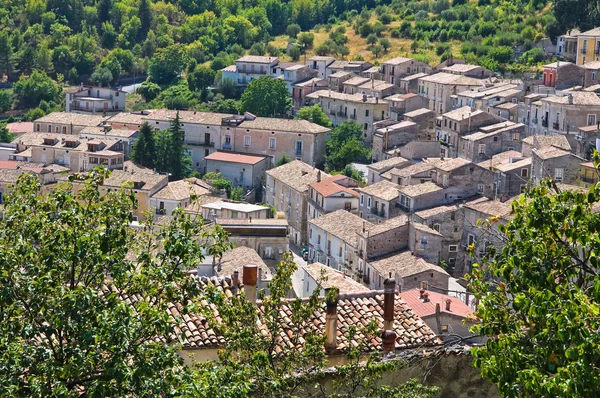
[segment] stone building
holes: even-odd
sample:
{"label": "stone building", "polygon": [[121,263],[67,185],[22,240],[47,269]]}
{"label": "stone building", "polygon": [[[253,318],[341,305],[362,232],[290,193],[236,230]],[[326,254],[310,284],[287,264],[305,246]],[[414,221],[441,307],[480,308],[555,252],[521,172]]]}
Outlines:
{"label": "stone building", "polygon": [[521,194],[529,186],[531,177],[531,167],[532,161],[531,157],[523,157],[521,153],[516,151],[508,151],[493,156],[490,160],[479,163],[480,166],[487,168],[495,173],[493,189],[493,198],[502,201],[508,200],[508,199]]}
{"label": "stone building", "polygon": [[219,173],[226,179],[232,182],[234,187],[241,187],[246,190],[260,190],[264,183],[266,170],[270,169],[271,163],[269,158],[265,156],[248,155],[235,153],[221,152],[214,152],[205,158],[206,164],[205,172]]}
{"label": "stone building", "polygon": [[390,149],[394,148],[401,147],[417,139],[420,132],[419,125],[413,122],[407,121],[396,122],[390,121],[377,122],[377,128],[373,136],[372,153],[372,158],[375,163],[386,158],[384,154]]}
{"label": "stone building", "polygon": [[586,160],[572,153],[556,147],[544,147],[532,150],[532,159],[531,172],[532,176],[531,181],[534,186],[538,185],[542,179],[550,178],[557,182],[572,185],[577,185],[580,177],[580,164]]}
{"label": "stone building", "polygon": [[380,69],[385,81],[391,84],[399,85],[401,78],[419,73],[423,73],[427,74],[431,72],[431,67],[420,61],[409,58],[398,57],[382,62]]}
{"label": "stone building", "polygon": [[392,157],[384,160],[367,165],[367,173],[366,180],[368,185],[376,183],[383,180],[382,175],[383,174],[392,169],[400,169],[408,166],[412,163],[409,160],[401,157]]}
{"label": "stone building", "polygon": [[360,217],[373,222],[379,222],[396,216],[400,214],[399,210],[395,205],[398,198],[398,193],[399,185],[386,180],[382,180],[378,182],[360,189],[359,213]]}
{"label": "stone building", "polygon": [[325,214],[339,210],[345,210],[352,213],[357,214],[358,212],[359,193],[354,189],[358,187],[358,182],[349,177],[342,175],[338,175],[326,178],[322,180],[320,174],[317,173],[317,181],[310,184],[309,192],[308,211],[308,218],[310,219],[319,217]]}
{"label": "stone building", "polygon": [[578,127],[596,125],[599,120],[600,114],[600,99],[596,93],[582,91],[580,92],[574,92],[564,96],[550,96],[540,98],[536,101],[531,102],[531,106],[526,117],[529,119],[529,135],[537,135],[568,134],[571,132],[577,132]]}
{"label": "stone building", "polygon": [[554,87],[557,89],[563,89],[584,84],[584,79],[585,69],[570,62],[558,61],[543,66],[543,85],[549,87]]}
{"label": "stone building", "polygon": [[326,296],[327,292],[333,287],[337,288],[340,295],[345,295],[351,293],[363,293],[369,291],[367,287],[356,281],[350,276],[342,272],[317,262],[305,265],[298,268],[292,278],[292,283],[296,296],[302,298],[310,297],[315,289],[319,289],[321,298]]}
{"label": "stone building", "polygon": [[113,89],[109,87],[89,86],[84,86],[82,83],[79,87],[66,91],[65,98],[65,108],[66,112],[70,112],[93,115],[96,114],[103,114],[119,112],[125,109],[127,92],[117,89]]}
{"label": "stone building", "polygon": [[493,72],[481,66],[468,64],[461,64],[455,63],[455,64],[441,68],[440,72],[444,73],[448,73],[456,75],[478,78],[487,78],[492,76]]}
{"label": "stone building", "polygon": [[386,101],[389,103],[389,119],[396,121],[406,120],[405,114],[427,107],[428,101],[422,96],[412,93],[406,94],[399,94],[386,97]]}
{"label": "stone building", "polygon": [[317,72],[317,77],[321,79],[326,79],[328,76],[328,68],[332,63],[336,61],[335,58],[326,56],[314,56],[305,61],[305,63],[308,67]]}
{"label": "stone building", "polygon": [[298,246],[306,245],[308,241],[308,230],[307,226],[308,214],[309,188],[311,183],[317,182],[320,174],[322,179],[329,178],[330,176],[311,166],[301,161],[295,160],[281,166],[268,170],[267,172],[264,203],[274,207],[277,212],[282,212],[285,214],[290,226],[290,242]]}
{"label": "stone building", "polygon": [[453,96],[463,91],[480,87],[484,84],[484,80],[450,73],[441,72],[436,74],[419,78],[419,89],[418,94],[426,98],[429,102],[428,108],[438,114],[442,114],[452,109],[453,101]]}
{"label": "stone building", "polygon": [[525,137],[525,125],[519,123],[507,122],[503,122],[488,126],[480,127],[478,132],[458,137],[457,152],[457,156],[477,163],[489,159],[494,155],[508,151],[521,151],[521,142]]}
{"label": "stone building", "polygon": [[196,178],[189,178],[182,180],[169,182],[168,184],[150,197],[149,205],[155,209],[156,214],[171,216],[174,210],[178,208],[185,208],[193,202],[192,196],[198,196],[209,195],[211,192],[211,187],[205,182]]}
{"label": "stone building", "polygon": [[34,131],[41,133],[72,134],[78,134],[84,127],[95,127],[99,126],[108,119],[108,117],[95,114],[81,114],[66,112],[53,112],[34,121]]}

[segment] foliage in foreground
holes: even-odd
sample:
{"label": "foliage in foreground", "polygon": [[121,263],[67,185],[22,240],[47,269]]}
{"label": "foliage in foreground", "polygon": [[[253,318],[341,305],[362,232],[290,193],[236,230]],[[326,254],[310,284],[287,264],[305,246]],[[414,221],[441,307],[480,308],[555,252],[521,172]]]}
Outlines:
{"label": "foliage in foreground", "polygon": [[506,246],[498,252],[491,253],[485,265],[474,268],[471,286],[480,304],[476,314],[481,320],[481,325],[475,326],[472,331],[490,337],[486,345],[475,350],[475,365],[481,368],[482,375],[498,385],[502,395],[508,397],[590,397],[600,395],[600,306],[600,277],[598,273],[600,266],[600,214],[592,214],[592,208],[600,199],[600,185],[593,185],[588,191],[561,191],[548,179],[529,191],[514,204],[514,218],[506,225],[499,225],[498,229],[505,237]]}
{"label": "foliage in foreground", "polygon": [[[100,196],[98,187],[109,172],[98,168],[82,180],[83,188],[75,193],[69,183],[46,195],[39,194],[40,182],[32,175],[23,175],[5,202],[5,217],[0,223],[0,325],[0,390],[3,396],[56,397],[103,396],[135,397],[146,396],[171,396],[192,395],[192,370],[182,366],[178,342],[173,340],[173,326],[168,315],[168,303],[182,303],[184,312],[196,308],[193,304],[200,293],[198,286],[183,270],[202,260],[202,248],[213,235],[181,212],[176,212],[172,224],[158,229],[149,222],[144,222],[142,231],[134,232],[127,225],[132,221],[135,198],[130,189],[118,190]],[[130,303],[126,299],[136,295],[148,298]]]}
{"label": "foliage in foreground", "polygon": [[353,162],[366,163],[370,162],[371,150],[365,146],[363,134],[363,127],[355,122],[351,121],[346,121],[341,124],[332,130],[330,137],[326,144],[326,167],[332,171],[342,171],[348,165]]}

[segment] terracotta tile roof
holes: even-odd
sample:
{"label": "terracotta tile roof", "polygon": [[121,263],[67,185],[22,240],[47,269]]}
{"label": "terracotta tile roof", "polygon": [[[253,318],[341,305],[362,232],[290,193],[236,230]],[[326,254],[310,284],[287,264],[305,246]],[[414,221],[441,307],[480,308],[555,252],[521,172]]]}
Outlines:
{"label": "terracotta tile roof", "polygon": [[72,124],[76,126],[98,126],[102,122],[108,119],[108,117],[101,116],[95,115],[90,115],[73,113],[63,112],[53,112],[34,121],[37,123],[48,123],[67,124]]}
{"label": "terracotta tile roof", "polygon": [[17,182],[17,180],[20,176],[26,172],[25,170],[17,169],[0,169],[0,182],[3,183],[13,184]]}
{"label": "terracotta tile roof", "polygon": [[141,126],[145,121],[145,116],[149,116],[141,113],[137,113],[121,112],[109,118],[108,121],[109,123],[132,124],[130,125]]}
{"label": "terracotta tile roof", "polygon": [[312,56],[312,57],[307,60],[310,61],[329,61],[334,62],[335,60],[335,58],[334,57],[322,56]]}
{"label": "terracotta tile roof", "polygon": [[426,73],[418,73],[407,76],[406,76],[400,79],[402,81],[409,81],[417,79],[429,75]]}
{"label": "terracotta tile roof", "polygon": [[330,98],[335,100],[339,100],[356,103],[380,104],[384,106],[388,102],[384,99],[379,99],[372,96],[367,96],[366,101],[363,101],[364,98],[362,94],[358,93],[352,94],[348,94],[327,90],[320,90],[307,95],[307,98],[317,99],[322,98]]}
{"label": "terracotta tile roof", "polygon": [[453,64],[453,65],[445,67],[440,70],[443,72],[454,72],[463,73],[471,71],[477,69],[481,68],[480,66],[468,64]]}
{"label": "terracotta tile roof", "polygon": [[107,131],[105,131],[103,127],[87,126],[82,129],[79,133],[80,137],[93,136],[93,135],[98,136],[109,138],[114,138],[112,137],[121,138],[128,138],[136,134],[137,134],[137,130],[129,129],[116,129],[112,128]]}
{"label": "terracotta tile roof", "polygon": [[318,182],[311,183],[310,186],[316,191],[324,197],[328,197],[338,193],[343,192],[350,195],[354,197],[358,197],[359,193],[353,189],[342,186],[334,182],[339,179],[335,176]]}
{"label": "terracotta tile roof", "polygon": [[551,146],[563,149],[569,151],[572,149],[566,137],[562,135],[544,136],[540,135],[525,137],[522,142],[530,145],[536,148],[548,147]]}
{"label": "terracotta tile roof", "polygon": [[236,163],[254,165],[266,159],[266,156],[250,155],[241,154],[226,152],[214,152],[204,158],[208,161],[216,161]]}
{"label": "terracotta tile roof", "polygon": [[343,85],[355,86],[359,86],[365,83],[370,81],[370,78],[360,77],[361,76],[357,76],[343,82]]}
{"label": "terracotta tile roof", "polygon": [[170,182],[163,188],[152,196],[152,198],[157,199],[180,201],[191,198],[192,193],[199,196],[208,194],[212,191],[205,187],[203,181],[201,186],[195,182],[202,180],[193,179],[182,180]]}
{"label": "terracotta tile roof", "polygon": [[381,91],[394,87],[396,87],[396,85],[387,82],[382,80],[373,80],[365,83],[359,86],[360,89],[369,90],[376,90]]}
{"label": "terracotta tile roof", "polygon": [[317,173],[321,172],[321,178],[324,179],[331,176],[301,161],[295,160],[280,166],[266,171],[266,174],[271,176],[275,179],[289,186],[299,192],[304,192],[308,190],[310,184],[317,181]]}
{"label": "terracotta tile roof", "polygon": [[442,191],[444,189],[439,186],[433,182],[427,180],[427,182],[419,184],[404,186],[400,187],[400,193],[406,196],[411,197],[417,197],[421,195]]}
{"label": "terracotta tile roof", "polygon": [[443,116],[453,120],[460,121],[468,119],[470,117],[472,118],[477,115],[484,113],[484,112],[478,109],[473,111],[472,108],[468,106],[466,106],[443,114]]}
{"label": "terracotta tile roof", "polygon": [[359,232],[361,236],[367,236],[371,237],[379,234],[387,232],[391,230],[399,227],[408,224],[408,217],[405,215],[401,215],[396,217],[391,218],[379,223],[373,224],[366,226],[364,233],[362,230]]}
{"label": "terracotta tile roof", "polygon": [[459,209],[455,206],[440,206],[425,210],[424,210],[417,212],[415,212],[415,215],[423,219],[427,219],[434,216],[448,212],[455,211]]}
{"label": "terracotta tile roof", "polygon": [[377,171],[388,170],[392,168],[410,163],[410,160],[400,157],[393,157],[388,159],[367,165],[367,168]]}
{"label": "terracotta tile roof", "polygon": [[594,132],[600,129],[598,127],[597,125],[591,125],[589,126],[584,126],[577,128],[580,130],[586,132]]}
{"label": "terracotta tile roof", "polygon": [[583,162],[585,163],[581,163],[580,165],[585,168],[589,168],[596,169],[596,168],[593,162]]}
{"label": "terracotta tile roof", "polygon": [[238,271],[240,276],[242,275],[243,267],[248,264],[257,265],[262,274],[262,280],[271,280],[271,274],[270,270],[266,264],[255,250],[251,248],[243,246],[240,246],[223,253],[220,263],[221,270],[217,271],[217,275],[223,277],[231,277],[235,271]]}
{"label": "terracotta tile roof", "polygon": [[104,180],[104,186],[120,188],[124,183],[133,182],[142,184],[141,188],[134,188],[137,190],[152,191],[159,187],[167,185],[168,179],[168,175],[156,174],[153,170],[137,165],[130,161],[125,161],[123,170],[112,170],[112,176]]}
{"label": "terracotta tile roof", "polygon": [[262,56],[246,55],[236,60],[236,62],[258,63],[270,63],[274,61],[279,61],[278,57]]}
{"label": "terracotta tile roof", "polygon": [[503,163],[496,166],[497,171],[506,172],[516,169],[530,167],[532,163],[532,158],[527,158],[520,160],[511,162]]}
{"label": "terracotta tile roof", "polygon": [[220,126],[223,118],[230,117],[233,115],[227,114],[207,112],[183,111],[178,111],[163,109],[153,111],[150,115],[142,117],[143,120],[152,121],[163,121],[169,122],[175,118],[177,113],[179,112],[180,122],[184,124],[199,124]]}
{"label": "terracotta tile roof", "polygon": [[473,78],[461,75],[454,74],[442,72],[431,75],[420,78],[420,80],[427,82],[441,84],[463,85],[472,86],[478,86],[484,84],[485,80]]}
{"label": "terracotta tile roof", "polygon": [[319,281],[322,278],[327,278],[320,283],[320,286],[324,289],[328,289],[334,287],[338,288],[340,294],[369,291],[370,289],[341,272],[317,262],[301,266],[315,281]]}
{"label": "terracotta tile roof", "polygon": [[590,30],[581,33],[578,35],[585,36],[600,36],[600,27],[597,27]]}
{"label": "terracotta tile roof", "polygon": [[441,161],[439,158],[434,158],[430,159],[427,159],[427,161],[422,161],[401,169],[393,169],[382,175],[382,176],[386,178],[390,178],[393,176],[403,177],[407,177],[419,174],[426,173],[427,171],[434,170],[437,163]]}
{"label": "terracotta tile roof", "polygon": [[230,226],[258,226],[262,227],[266,226],[279,227],[284,227],[288,226],[288,221],[285,219],[279,219],[273,218],[263,219],[251,218],[253,219],[245,218],[241,219],[241,218],[232,219],[222,218],[217,218],[215,222],[220,225],[225,227]]}
{"label": "terracotta tile roof", "polygon": [[235,72],[237,71],[237,67],[234,63],[234,65],[230,65],[226,67],[221,69],[221,72]]}
{"label": "terracotta tile roof", "polygon": [[440,170],[447,172],[453,171],[463,167],[467,165],[472,164],[472,162],[468,160],[460,158],[454,158],[452,159],[445,159],[437,162],[435,167]]}
{"label": "terracotta tile roof", "polygon": [[14,160],[0,160],[0,169],[16,169],[19,163],[18,161]]}
{"label": "terracotta tile roof", "polygon": [[[469,318],[473,316],[474,311],[466,304],[456,297],[450,296],[433,291],[427,290],[429,301],[426,302],[420,298],[420,289],[413,289],[399,293],[399,295],[416,314],[423,318],[436,315],[436,304],[439,304],[441,313],[444,313],[462,318]],[[450,300],[450,310],[446,310],[446,306],[447,300]]]}
{"label": "terracotta tile roof", "polygon": [[287,132],[314,134],[320,134],[329,132],[331,129],[319,125],[306,120],[300,119],[296,120],[276,118],[257,117],[253,120],[245,120],[240,124],[239,128]]}
{"label": "terracotta tile roof", "polygon": [[542,147],[544,148],[534,149],[532,153],[541,159],[546,160],[571,155],[571,153],[559,148],[553,147]]}
{"label": "terracotta tile roof", "polygon": [[24,133],[33,132],[34,130],[34,123],[32,122],[13,122],[15,123],[10,123],[6,124],[6,127],[10,133],[14,134],[15,133]]}
{"label": "terracotta tile roof", "polygon": [[424,224],[416,222],[412,222],[410,225],[415,229],[420,231],[431,235],[442,236],[439,232],[428,226]]}
{"label": "terracotta tile roof", "polygon": [[[600,99],[597,94],[593,92],[588,92],[581,91],[577,92],[574,92],[571,94],[573,103],[570,105],[592,106],[596,106],[600,105]],[[543,97],[538,101],[567,105],[569,104],[569,94],[564,96],[555,96]]]}
{"label": "terracotta tile roof", "polygon": [[506,151],[492,156],[491,160],[487,160],[477,163],[480,166],[485,168],[494,167],[497,165],[504,163],[509,162],[510,158],[515,157],[523,157],[522,153],[517,151]]}
{"label": "terracotta tile roof", "polygon": [[314,226],[342,240],[351,246],[356,247],[357,245],[357,233],[361,231],[365,222],[362,218],[345,210],[338,210],[310,220],[309,219],[309,224]]}
{"label": "terracotta tile roof", "polygon": [[447,275],[447,272],[442,268],[436,265],[427,262],[423,259],[415,256],[409,251],[403,252],[384,257],[369,261],[369,264],[378,271],[380,275],[387,277],[391,271],[392,276],[398,275],[403,278],[409,277],[423,272],[434,271]]}
{"label": "terracotta tile roof", "polygon": [[381,64],[388,65],[399,65],[408,62],[415,62],[415,60],[410,58],[402,57],[398,57],[385,61]]}
{"label": "terracotta tile roof", "polygon": [[399,195],[398,190],[401,186],[386,180],[383,180],[373,184],[360,189],[362,193],[388,201],[396,199]]}
{"label": "terracotta tile roof", "polygon": [[333,78],[339,78],[344,77],[349,75],[353,75],[353,73],[348,71],[341,71],[334,73],[328,76],[330,77]]}
{"label": "terracotta tile roof", "polygon": [[491,200],[486,198],[480,198],[473,201],[469,202],[464,205],[465,207],[479,212],[485,214],[489,216],[496,216],[502,218],[508,218],[512,212],[511,207],[509,204],[498,201]]}

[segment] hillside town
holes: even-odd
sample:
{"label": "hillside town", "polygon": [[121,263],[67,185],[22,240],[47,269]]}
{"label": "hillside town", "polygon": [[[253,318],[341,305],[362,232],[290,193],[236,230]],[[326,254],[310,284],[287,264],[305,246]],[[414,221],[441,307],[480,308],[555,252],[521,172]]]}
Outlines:
{"label": "hillside town", "polygon": [[[285,310],[291,314],[293,298],[308,299],[316,290],[322,298],[335,288],[340,296],[314,317],[315,328],[325,330],[327,356],[334,358],[354,343],[348,340],[348,328],[374,320],[383,327],[381,336],[373,341],[368,350],[399,354],[411,348],[441,348],[454,342],[462,347],[482,345],[487,340],[470,332],[478,304],[465,277],[494,250],[504,248],[497,229],[515,217],[511,206],[527,190],[550,178],[560,190],[583,191],[600,181],[592,158],[600,137],[600,28],[584,32],[572,32],[559,38],[555,53],[567,59],[546,64],[540,77],[505,78],[487,68],[451,57],[435,68],[412,58],[392,58],[375,65],[365,61],[347,61],[328,56],[313,56],[302,62],[282,62],[275,56],[244,55],[222,70],[221,79],[231,79],[241,88],[266,75],[285,82],[292,105],[287,115],[276,117],[183,110],[155,109],[126,112],[126,91],[83,85],[65,93],[66,111],[50,113],[29,123],[19,121],[6,126],[14,136],[13,142],[0,145],[0,204],[5,200],[22,174],[37,176],[45,193],[67,182],[81,184],[73,176],[87,174],[102,165],[113,172],[101,185],[101,193],[129,188],[138,201],[130,227],[137,228],[148,213],[160,224],[166,224],[180,210],[208,225],[223,228],[233,246],[220,256],[207,254],[197,266],[186,270],[204,285],[216,286],[231,296],[243,291],[253,304],[261,305],[256,291],[266,292],[286,254],[291,252],[297,268],[292,277]],[[181,180],[131,160],[144,124],[157,131],[168,129],[177,118],[186,152],[191,160],[191,173]],[[201,317],[179,314],[175,307],[169,317],[187,319],[177,332],[186,365],[216,358],[225,341]],[[369,163],[352,162],[353,175],[327,168],[328,144],[333,131],[345,122],[359,125],[364,145],[372,150]],[[302,108],[318,106],[331,122],[329,127],[296,117]],[[235,198],[211,181],[217,178],[226,180],[242,194]],[[287,345],[293,333],[283,327],[279,332]]]}

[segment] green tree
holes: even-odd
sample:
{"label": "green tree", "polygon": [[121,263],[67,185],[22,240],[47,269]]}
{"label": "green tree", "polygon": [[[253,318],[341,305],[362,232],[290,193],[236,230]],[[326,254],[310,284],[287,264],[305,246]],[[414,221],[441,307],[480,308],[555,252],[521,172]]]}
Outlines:
{"label": "green tree", "polygon": [[168,47],[158,49],[150,61],[150,65],[148,70],[150,75],[150,80],[160,85],[172,83],[175,79],[179,77],[181,73],[188,61],[187,54],[183,45],[179,44],[174,44]]}
{"label": "green tree", "polygon": [[333,129],[330,137],[326,144],[326,167],[330,170],[334,170],[338,171],[342,170],[349,164],[353,162],[362,162],[367,163],[370,158],[370,149],[365,146],[363,135],[363,127],[352,121],[347,121]]}
{"label": "green tree", "polygon": [[302,54],[299,46],[295,45],[291,45],[288,47],[287,54],[292,60],[293,61],[298,61],[300,58],[301,54]]}
{"label": "green tree", "polygon": [[239,106],[239,102],[232,99],[225,99],[219,100],[214,102],[210,104],[211,111],[218,113],[235,114],[238,112]]}
{"label": "green tree", "polygon": [[95,70],[93,74],[91,75],[90,79],[93,83],[102,87],[109,87],[111,83],[114,79],[113,80],[113,75],[109,69],[105,67],[100,67]]}
{"label": "green tree", "polygon": [[11,134],[8,130],[6,126],[6,123],[0,123],[0,142],[5,143],[10,143],[14,138],[13,134]]}
{"label": "green tree", "polygon": [[158,157],[161,158],[166,159],[166,169],[170,174],[170,180],[179,180],[184,178],[189,172],[191,165],[191,159],[186,150],[184,144],[184,132],[181,125],[179,114],[177,111],[175,118],[171,120],[169,129],[168,130],[168,144],[166,148],[162,144],[157,150],[165,150],[168,152],[164,155]]}
{"label": "green tree", "polygon": [[99,188],[110,172],[104,169],[90,172],[87,177],[74,177],[78,190],[70,183],[58,186],[49,193],[41,194],[41,183],[37,177],[27,174],[20,178],[5,204],[0,241],[0,282],[3,287],[0,304],[0,389],[9,396],[46,397],[105,396],[156,396],[188,396],[193,381],[192,369],[183,365],[178,342],[173,339],[173,321],[167,316],[171,303],[181,303],[183,311],[196,311],[200,290],[196,281],[187,274],[186,269],[194,267],[202,260],[203,247],[198,242],[214,240],[217,244],[210,247],[211,252],[218,252],[222,235],[210,232],[179,210],[168,227],[153,226],[152,217],[144,218],[142,231],[134,232],[130,227],[135,207],[135,196],[130,188],[100,194]]}
{"label": "green tree", "polygon": [[264,56],[265,52],[265,46],[263,43],[257,42],[252,45],[249,51],[250,56],[251,55]]}
{"label": "green tree", "polygon": [[231,193],[229,199],[236,201],[243,201],[244,199],[243,190],[241,187],[237,187],[233,189],[232,188]]}
{"label": "green tree", "polygon": [[[482,265],[474,265],[470,286],[480,304],[475,314],[481,323],[471,330],[490,338],[486,345],[474,350],[475,363],[481,370],[482,375],[497,384],[501,395],[509,397],[592,397],[600,394],[598,379],[600,368],[600,337],[597,332],[600,327],[599,309],[600,295],[599,259],[597,252],[600,242],[597,225],[600,216],[592,211],[600,199],[600,187],[594,184],[588,191],[560,190],[552,180],[544,180],[513,203],[511,220],[504,224],[495,216],[479,222],[480,226],[505,246],[498,249],[491,248]],[[598,167],[599,155],[595,154],[593,163]]]}
{"label": "green tree", "polygon": [[304,32],[298,35],[298,44],[301,45],[304,50],[309,49],[313,47],[314,39],[314,34],[306,32]]}
{"label": "green tree", "polygon": [[155,167],[154,163],[157,153],[154,129],[146,122],[140,127],[139,136],[134,145],[131,157],[132,161],[145,167],[149,168],[153,168]]}
{"label": "green tree", "polygon": [[146,102],[149,102],[155,99],[159,95],[161,91],[160,86],[154,83],[146,81],[140,85],[141,86],[137,88],[137,92],[143,97]]}
{"label": "green tree", "polygon": [[194,71],[187,76],[187,80],[189,89],[193,91],[198,91],[203,92],[210,86],[215,82],[216,72],[210,68],[202,65],[197,67]]}
{"label": "green tree", "polygon": [[242,111],[252,113],[258,116],[272,116],[284,114],[289,107],[289,103],[288,99],[289,95],[284,81],[280,79],[275,79],[269,76],[264,76],[251,81],[242,95],[241,100],[241,107]]}
{"label": "green tree", "polygon": [[364,183],[364,176],[363,172],[356,170],[351,164],[347,164],[344,169],[343,168],[342,174],[348,177],[350,177],[354,179],[360,183]]}
{"label": "green tree", "polygon": [[366,39],[367,44],[371,45],[371,46],[377,43],[378,39],[377,35],[373,33],[372,33],[368,35]]}
{"label": "green tree", "polygon": [[52,101],[58,100],[62,90],[45,72],[34,70],[32,74],[27,79],[23,74],[15,84],[13,88],[16,103],[20,106],[25,108],[37,106],[41,100]]}
{"label": "green tree", "polygon": [[147,34],[151,28],[152,22],[152,13],[150,0],[139,0],[138,15],[141,23],[141,27],[139,31],[138,40],[142,41],[146,39]]}
{"label": "green tree", "polygon": [[13,50],[8,31],[4,30],[5,31],[0,32],[0,76],[6,75],[10,81],[13,77],[14,73],[15,61]]}
{"label": "green tree", "polygon": [[298,111],[297,118],[300,119],[308,120],[324,127],[331,127],[332,123],[328,116],[322,110],[319,105],[316,104],[310,107],[303,107]]}
{"label": "green tree", "polygon": [[275,167],[278,167],[288,163],[292,161],[292,159],[288,156],[284,154],[275,162]]}
{"label": "green tree", "polygon": [[6,112],[11,109],[12,103],[12,94],[7,90],[0,90],[0,113],[2,113]]}
{"label": "green tree", "polygon": [[381,54],[383,52],[383,48],[381,45],[377,44],[375,44],[375,45],[371,47],[371,52],[373,53],[374,57],[378,58]]}
{"label": "green tree", "polygon": [[385,53],[387,53],[389,49],[390,49],[392,45],[389,39],[385,38],[381,38],[379,41],[380,46],[382,47]]}
{"label": "green tree", "polygon": [[34,108],[25,113],[24,118],[25,121],[33,121],[45,116],[46,113],[40,108]]}
{"label": "green tree", "polygon": [[301,31],[301,29],[299,25],[297,24],[292,24],[288,25],[286,30],[286,34],[291,37],[296,38]]}

